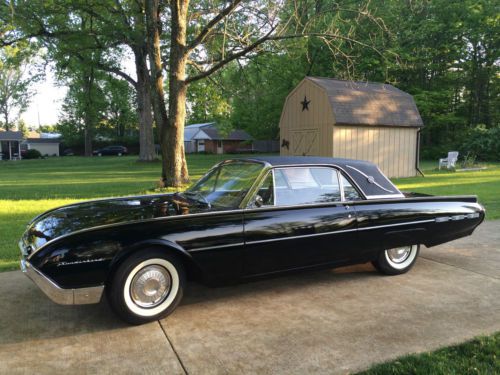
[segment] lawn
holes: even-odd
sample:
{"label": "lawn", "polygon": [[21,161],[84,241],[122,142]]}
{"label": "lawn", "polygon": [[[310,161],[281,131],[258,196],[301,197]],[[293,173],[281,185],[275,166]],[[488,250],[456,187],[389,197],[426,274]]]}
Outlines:
{"label": "lawn", "polygon": [[[138,194],[151,192],[158,184],[160,163],[139,163],[133,155],[129,157],[116,157],[94,158],[70,157],[39,160],[25,160],[13,162],[0,162],[0,270],[14,269],[18,267],[18,254],[17,243],[27,223],[31,218],[48,209],[75,201],[102,197]],[[487,209],[487,219],[500,218],[500,164],[489,164],[487,170],[475,172],[438,172],[433,170],[434,164],[422,163],[426,178],[419,177],[394,180],[401,190],[422,192],[439,195],[466,194],[477,194]],[[188,155],[188,163],[191,176],[193,180],[198,178],[210,167],[218,161],[228,157],[227,155],[196,155]]]}
{"label": "lawn", "polygon": [[441,374],[500,374],[500,333],[497,333],[493,335],[485,337],[480,337],[462,344],[441,349],[433,352],[406,356],[393,361],[375,366],[368,370],[357,375],[405,375],[412,374],[416,375]]}

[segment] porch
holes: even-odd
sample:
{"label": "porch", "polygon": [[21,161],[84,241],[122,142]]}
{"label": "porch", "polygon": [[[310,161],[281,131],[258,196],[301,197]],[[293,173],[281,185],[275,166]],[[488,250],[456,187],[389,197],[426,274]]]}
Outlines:
{"label": "porch", "polygon": [[23,140],[23,136],[22,132],[12,131],[2,131],[0,134],[0,160],[21,160],[21,143]]}

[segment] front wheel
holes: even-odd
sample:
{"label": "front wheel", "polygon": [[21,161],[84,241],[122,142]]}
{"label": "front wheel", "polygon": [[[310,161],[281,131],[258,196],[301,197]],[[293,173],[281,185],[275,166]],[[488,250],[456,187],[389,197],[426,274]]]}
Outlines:
{"label": "front wheel", "polygon": [[114,276],[108,289],[108,299],[113,310],[125,321],[132,324],[140,324],[160,319],[172,313],[182,299],[185,282],[185,273],[182,263],[174,256],[159,250],[148,249],[132,255],[121,264]]}
{"label": "front wheel", "polygon": [[411,245],[407,246],[404,246],[383,250],[375,261],[372,262],[375,268],[380,272],[387,275],[396,275],[406,273],[412,268],[416,261],[419,251],[420,245]]}

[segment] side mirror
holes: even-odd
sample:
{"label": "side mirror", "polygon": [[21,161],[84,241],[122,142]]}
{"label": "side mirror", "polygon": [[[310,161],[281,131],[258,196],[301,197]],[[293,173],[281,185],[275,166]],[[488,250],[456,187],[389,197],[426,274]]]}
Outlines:
{"label": "side mirror", "polygon": [[264,204],[263,200],[261,196],[257,194],[255,197],[254,203],[256,207],[260,207]]}

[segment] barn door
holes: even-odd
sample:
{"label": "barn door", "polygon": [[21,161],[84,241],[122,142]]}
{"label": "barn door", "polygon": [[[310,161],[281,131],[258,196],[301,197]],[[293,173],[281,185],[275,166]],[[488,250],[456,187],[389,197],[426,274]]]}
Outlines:
{"label": "barn door", "polygon": [[300,130],[292,131],[291,149],[292,155],[303,156],[318,155],[319,147],[319,133],[318,129],[309,129],[305,130]]}

